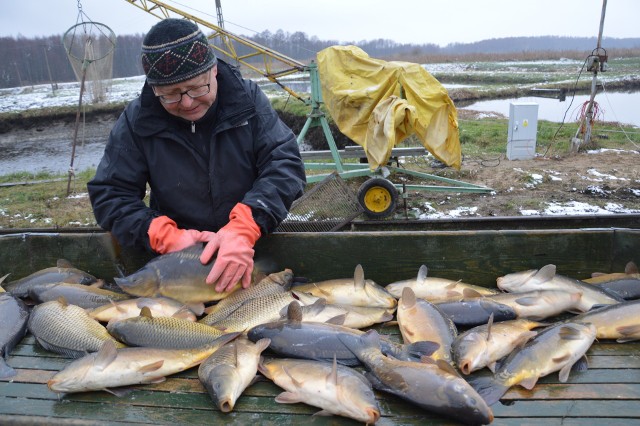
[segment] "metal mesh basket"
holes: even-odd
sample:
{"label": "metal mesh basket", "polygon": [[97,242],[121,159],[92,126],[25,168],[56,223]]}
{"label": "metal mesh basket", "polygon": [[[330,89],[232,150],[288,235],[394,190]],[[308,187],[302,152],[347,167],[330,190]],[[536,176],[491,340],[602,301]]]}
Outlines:
{"label": "metal mesh basket", "polygon": [[301,197],[293,203],[288,215],[275,232],[329,232],[338,230],[362,213],[363,209],[358,202],[357,197],[338,174],[334,172],[318,183]]}

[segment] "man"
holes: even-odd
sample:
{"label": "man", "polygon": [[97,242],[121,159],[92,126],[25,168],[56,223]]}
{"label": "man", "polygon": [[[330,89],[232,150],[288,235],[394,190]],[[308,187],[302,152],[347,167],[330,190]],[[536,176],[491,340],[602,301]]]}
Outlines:
{"label": "man", "polygon": [[[260,237],[274,230],[286,216],[293,201],[301,195],[305,184],[305,174],[295,135],[279,118],[266,97],[254,82],[243,79],[237,70],[216,57],[205,36],[194,23],[181,19],[165,19],[152,27],[143,41],[142,62],[147,79],[140,96],[129,104],[114,126],[95,176],[87,185],[97,224],[112,233],[121,245],[142,247],[159,254],[180,250],[197,243],[207,242],[200,259],[205,264],[217,253],[216,261],[206,280],[219,291],[230,290],[240,279],[245,289],[250,285],[255,243]],[[149,207],[143,202],[147,185],[151,188]]]}

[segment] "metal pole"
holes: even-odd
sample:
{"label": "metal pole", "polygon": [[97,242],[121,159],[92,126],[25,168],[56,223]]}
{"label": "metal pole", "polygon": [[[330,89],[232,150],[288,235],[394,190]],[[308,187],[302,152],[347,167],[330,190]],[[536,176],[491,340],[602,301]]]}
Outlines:
{"label": "metal pole", "polygon": [[[593,68],[593,74],[591,88],[591,93],[589,103],[588,103],[585,115],[585,130],[583,144],[585,145],[589,143],[591,138],[591,127],[593,119],[593,108],[597,87],[597,77],[599,65],[599,61],[594,63]],[[607,0],[603,0],[600,24],[596,52],[599,52],[601,46],[601,42],[603,31],[606,8]]]}
{"label": "metal pole", "polygon": [[70,193],[70,188],[72,176],[75,174],[73,169],[75,153],[79,124],[85,83],[86,75],[89,62],[85,61],[82,68],[82,76],[80,86],[80,93],[75,125],[72,147],[72,150],[69,170],[68,174],[67,197]]}

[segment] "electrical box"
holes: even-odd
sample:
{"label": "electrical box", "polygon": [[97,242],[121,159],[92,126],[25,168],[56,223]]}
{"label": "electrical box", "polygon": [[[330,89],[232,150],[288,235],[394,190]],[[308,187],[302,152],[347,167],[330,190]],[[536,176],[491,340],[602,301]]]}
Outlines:
{"label": "electrical box", "polygon": [[537,133],[538,109],[538,104],[531,102],[520,102],[518,103],[510,103],[507,149],[507,158],[510,160],[531,159],[535,157]]}

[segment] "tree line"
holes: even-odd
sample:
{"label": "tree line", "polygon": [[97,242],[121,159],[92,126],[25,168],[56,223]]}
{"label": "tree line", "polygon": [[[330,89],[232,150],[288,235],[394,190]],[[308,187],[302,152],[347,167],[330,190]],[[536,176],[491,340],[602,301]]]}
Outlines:
{"label": "tree line", "polygon": [[[445,60],[462,55],[520,53],[536,51],[574,51],[583,52],[585,57],[596,47],[596,38],[547,36],[537,37],[515,37],[485,40],[473,43],[453,43],[443,47],[435,44],[404,44],[385,39],[369,40],[347,43],[340,43],[335,40],[321,40],[302,32],[289,33],[279,29],[274,33],[266,31],[250,36],[243,36],[266,47],[307,64],[321,49],[340,44],[352,44],[360,47],[372,57],[388,60],[414,58],[419,58],[421,62],[446,58]],[[29,38],[20,37],[0,37],[0,88],[6,88],[33,85],[77,81],[62,40],[62,36],[54,36]],[[140,59],[140,48],[144,34],[116,36],[113,60],[113,78],[129,77],[143,74]],[[635,56],[640,48],[640,38],[630,38],[620,39],[604,37],[602,46],[611,49],[625,49]],[[236,47],[238,56],[249,53],[242,45]]]}

